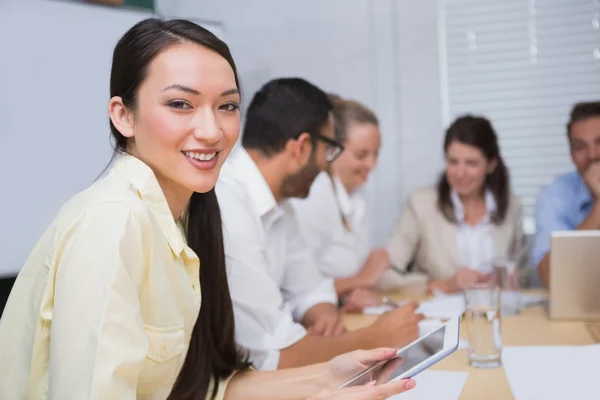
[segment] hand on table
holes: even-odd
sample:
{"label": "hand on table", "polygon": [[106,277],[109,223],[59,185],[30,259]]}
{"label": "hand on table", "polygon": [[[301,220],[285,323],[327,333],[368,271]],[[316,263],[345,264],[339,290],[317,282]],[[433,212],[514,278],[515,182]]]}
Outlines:
{"label": "hand on table", "polygon": [[414,313],[418,306],[415,301],[383,314],[369,327],[373,332],[373,338],[376,346],[383,346],[402,347],[410,343],[419,337],[419,328],[418,323],[425,317],[421,314]]}
{"label": "hand on table", "polygon": [[486,274],[467,268],[461,268],[450,278],[446,280],[437,280],[431,281],[429,285],[430,289],[436,289],[449,294],[458,292],[476,284],[479,283],[489,282],[492,278],[492,274]]}
{"label": "hand on table", "polygon": [[322,336],[337,336],[343,334],[346,330],[345,326],[342,319],[341,315],[336,309],[336,312],[324,312],[319,314],[316,318],[313,324],[309,326],[307,330],[309,335]]}
{"label": "hand on table", "polygon": [[355,289],[346,296],[345,297],[343,302],[342,311],[347,312],[361,312],[366,307],[376,306],[380,304],[380,296],[374,292],[367,289],[359,288]]}

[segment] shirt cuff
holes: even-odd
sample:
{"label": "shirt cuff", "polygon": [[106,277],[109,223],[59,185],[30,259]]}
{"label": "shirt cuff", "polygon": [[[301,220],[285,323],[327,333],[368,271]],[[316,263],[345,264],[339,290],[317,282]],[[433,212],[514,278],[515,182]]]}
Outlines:
{"label": "shirt cuff", "polygon": [[300,321],[306,312],[315,305],[321,303],[330,303],[337,306],[338,302],[337,294],[335,289],[334,280],[331,278],[324,278],[322,282],[309,292],[291,299],[290,303],[293,313],[294,321]]}

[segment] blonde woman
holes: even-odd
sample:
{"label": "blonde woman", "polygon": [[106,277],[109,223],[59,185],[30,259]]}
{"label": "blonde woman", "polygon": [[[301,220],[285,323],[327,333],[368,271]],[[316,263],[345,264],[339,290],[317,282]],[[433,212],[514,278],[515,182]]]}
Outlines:
{"label": "blonde woman", "polygon": [[377,117],[370,109],[356,101],[342,99],[336,96],[331,96],[334,103],[333,111],[335,122],[335,139],[344,145],[344,150],[337,160],[332,163],[328,171],[321,173],[314,182],[307,199],[294,202],[301,228],[307,242],[314,252],[323,273],[334,278],[337,292],[346,310],[359,310],[365,306],[378,304],[379,298],[372,291],[390,265],[387,251],[383,249],[372,249],[369,240],[369,197],[365,186],[371,173],[376,166],[381,144],[381,136]]}

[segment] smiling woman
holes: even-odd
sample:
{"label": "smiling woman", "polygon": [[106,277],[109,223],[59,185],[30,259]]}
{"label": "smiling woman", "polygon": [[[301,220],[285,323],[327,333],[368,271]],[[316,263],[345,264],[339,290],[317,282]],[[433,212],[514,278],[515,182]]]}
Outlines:
{"label": "smiling woman", "polygon": [[[117,160],[108,174],[67,202],[37,244],[19,274],[0,324],[0,399],[45,398],[72,399],[290,399],[305,398],[340,384],[366,366],[393,356],[393,350],[353,353],[324,364],[297,370],[265,374],[246,371],[249,365],[234,340],[234,320],[226,273],[220,210],[213,190],[221,167],[239,136],[239,85],[236,68],[227,45],[203,28],[189,21],[148,19],[136,24],[120,39],[114,50],[108,107]],[[358,399],[388,396],[411,387],[412,383],[396,382],[343,398]],[[334,390],[331,396],[344,394]]]}
{"label": "smiling woman", "polygon": [[[392,262],[398,270],[404,270],[413,259],[415,271],[423,273],[429,278],[429,289],[447,292],[457,292],[475,283],[488,280],[495,259],[516,260],[523,254],[524,238],[521,221],[522,209],[520,201],[510,190],[508,171],[503,160],[495,131],[490,121],[482,117],[467,115],[456,119],[447,130],[443,146],[447,166],[440,176],[437,186],[417,190],[409,196],[405,210],[387,247]],[[526,277],[526,260],[521,258],[519,267],[522,278]]]}

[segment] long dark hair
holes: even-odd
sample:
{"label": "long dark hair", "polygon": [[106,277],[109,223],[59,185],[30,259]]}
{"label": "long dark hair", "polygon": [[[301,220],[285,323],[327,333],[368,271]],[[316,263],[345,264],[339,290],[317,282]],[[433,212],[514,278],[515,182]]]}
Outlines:
{"label": "long dark hair", "polygon": [[[446,154],[451,143],[457,142],[475,147],[480,150],[488,161],[496,160],[497,166],[491,174],[487,175],[484,187],[489,189],[493,195],[496,203],[496,211],[491,217],[492,223],[499,224],[504,221],[509,206],[510,196],[509,174],[501,155],[496,134],[489,119],[467,115],[456,119],[447,130],[444,142],[444,150]],[[441,176],[438,183],[438,207],[445,217],[452,222],[456,222],[453,205],[451,199],[451,189],[445,171]]]}
{"label": "long dark hair", "polygon": [[[192,335],[186,359],[170,395],[172,399],[202,399],[207,398],[211,379],[216,380],[210,397],[216,396],[218,380],[228,376],[235,370],[247,368],[249,364],[236,347],[234,335],[234,319],[232,303],[227,282],[221,216],[214,188],[207,193],[193,193],[189,202],[186,215],[186,234],[187,242],[201,260],[200,283],[202,294],[202,304]],[[133,26],[120,40],[114,50],[110,84],[110,96],[120,96],[127,109],[136,110],[139,87],[147,75],[150,63],[160,53],[170,47],[183,42],[191,42],[215,51],[227,60],[234,72],[237,86],[239,85],[236,67],[227,45],[207,30],[189,21],[175,20],[146,19]],[[116,152],[127,152],[127,138],[122,135],[111,122],[110,127]]]}

